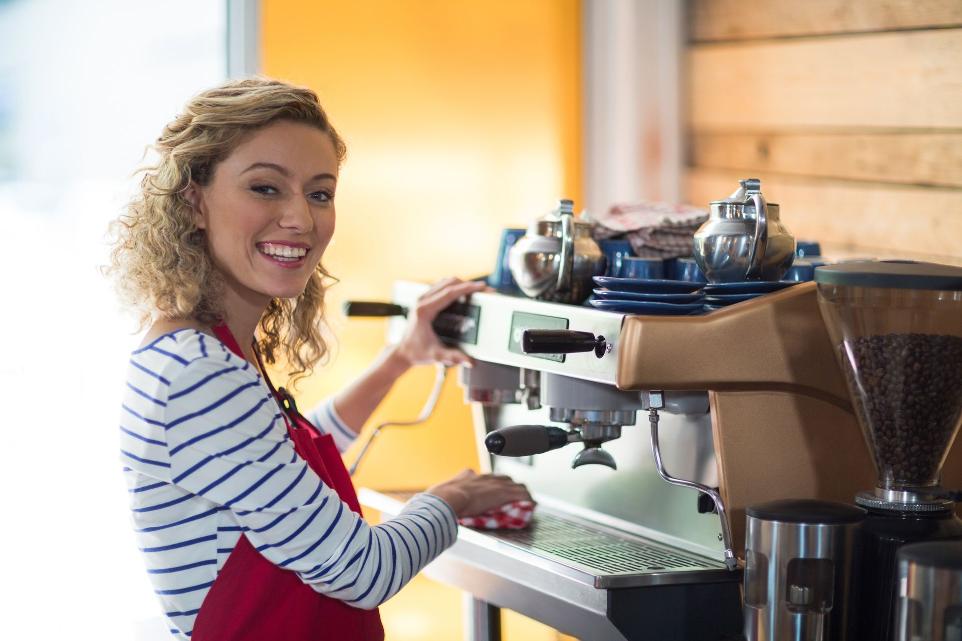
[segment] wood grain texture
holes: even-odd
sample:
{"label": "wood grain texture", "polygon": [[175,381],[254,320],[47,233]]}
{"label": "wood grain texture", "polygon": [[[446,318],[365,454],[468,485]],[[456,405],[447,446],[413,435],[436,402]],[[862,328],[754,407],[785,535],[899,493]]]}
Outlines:
{"label": "wood grain texture", "polygon": [[800,36],[936,27],[962,24],[962,3],[957,0],[689,0],[690,38],[695,42]]}
{"label": "wood grain texture", "polygon": [[918,185],[962,187],[962,133],[732,133],[694,132],[689,139],[689,161],[692,166],[717,169],[734,169],[760,174],[777,173],[801,176],[859,180]]}
{"label": "wood grain texture", "polygon": [[690,124],[695,130],[742,131],[786,130],[817,127],[854,128],[878,127],[959,129],[962,118],[962,28],[914,32],[883,33],[830,38],[690,46],[687,55],[689,73],[687,89]]}
{"label": "wood grain texture", "polygon": [[[761,175],[763,192],[770,201],[779,203],[782,219],[796,238],[817,240],[832,248],[866,257],[919,259],[962,265],[962,190],[858,183],[831,180]],[[688,202],[705,207],[709,201],[727,196],[738,187],[737,179],[747,177],[744,173],[691,168],[686,174],[685,191]]]}

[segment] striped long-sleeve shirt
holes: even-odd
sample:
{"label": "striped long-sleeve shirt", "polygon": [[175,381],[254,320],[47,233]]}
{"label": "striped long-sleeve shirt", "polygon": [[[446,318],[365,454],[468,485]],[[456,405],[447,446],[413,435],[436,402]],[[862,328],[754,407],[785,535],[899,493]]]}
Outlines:
{"label": "striped long-sleeve shirt", "polygon": [[[417,494],[396,518],[370,527],[329,489],[295,452],[279,408],[255,367],[233,354],[215,338],[190,328],[167,334],[132,354],[121,416],[121,449],[136,534],[150,577],[174,635],[186,640],[206,594],[243,533],[260,553],[277,566],[293,572],[317,591],[360,608],[374,608],[398,591],[413,575],[455,541],[457,528],[454,512],[443,500],[428,494]],[[307,416],[321,430],[331,434],[342,451],[355,435],[344,426],[329,400]]]}

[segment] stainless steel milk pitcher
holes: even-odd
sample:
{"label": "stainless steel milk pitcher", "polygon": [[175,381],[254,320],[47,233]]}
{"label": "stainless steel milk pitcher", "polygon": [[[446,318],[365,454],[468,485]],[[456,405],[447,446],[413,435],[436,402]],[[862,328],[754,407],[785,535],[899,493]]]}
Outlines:
{"label": "stainless steel milk pitcher", "polygon": [[694,259],[710,283],[754,280],[780,280],[792,264],[795,254],[795,239],[780,221],[778,204],[767,202],[762,193],[759,178],[748,178],[740,181],[740,187],[727,199],[710,202],[710,217],[694,235]]}
{"label": "stainless steel milk pitcher", "polygon": [[519,287],[528,297],[567,303],[581,303],[590,295],[593,284],[592,277],[603,274],[605,269],[605,257],[591,235],[591,224],[574,220],[572,200],[561,200],[557,209],[546,217],[535,221],[529,227],[525,236],[518,240],[509,251],[509,265],[512,276]]}

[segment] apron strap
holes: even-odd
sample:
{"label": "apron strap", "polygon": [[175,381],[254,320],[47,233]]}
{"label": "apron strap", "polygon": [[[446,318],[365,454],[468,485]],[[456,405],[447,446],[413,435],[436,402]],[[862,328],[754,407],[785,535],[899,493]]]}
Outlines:
{"label": "apron strap", "polygon": [[[289,430],[303,429],[301,420],[310,423],[300,415],[293,397],[285,388],[275,388],[267,373],[258,349],[255,343],[252,348],[259,370],[272,394],[279,403],[283,409],[285,422]],[[233,353],[241,358],[245,358],[242,349],[225,322],[221,321],[212,326],[212,330],[217,338],[227,346]]]}

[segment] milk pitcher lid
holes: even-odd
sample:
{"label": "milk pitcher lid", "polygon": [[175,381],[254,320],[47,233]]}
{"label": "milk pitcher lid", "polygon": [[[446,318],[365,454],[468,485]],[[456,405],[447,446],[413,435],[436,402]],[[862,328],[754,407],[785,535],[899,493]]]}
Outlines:
{"label": "milk pitcher lid", "polygon": [[[752,198],[752,194],[761,194],[761,181],[757,178],[747,178],[739,181],[740,187],[727,198],[719,200],[711,201],[710,205],[712,213],[727,216],[739,216],[746,212],[753,213],[755,208]],[[777,214],[779,205],[772,202],[765,202],[771,213]]]}

